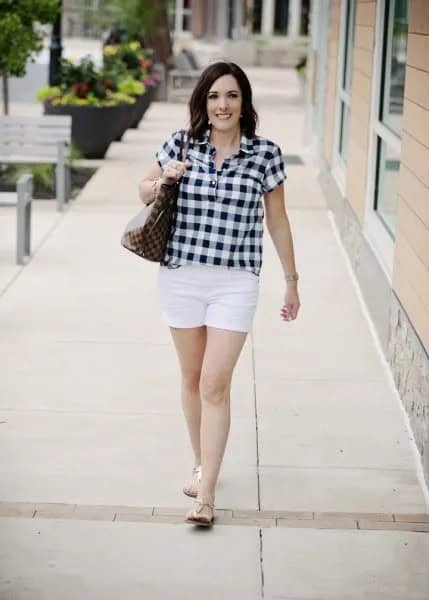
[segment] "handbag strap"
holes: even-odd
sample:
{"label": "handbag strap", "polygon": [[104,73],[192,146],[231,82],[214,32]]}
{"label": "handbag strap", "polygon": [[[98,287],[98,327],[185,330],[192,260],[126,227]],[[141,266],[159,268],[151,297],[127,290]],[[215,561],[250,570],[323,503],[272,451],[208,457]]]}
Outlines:
{"label": "handbag strap", "polygon": [[181,131],[180,142],[180,147],[178,157],[178,159],[181,163],[186,158],[186,154],[188,145],[188,141],[185,146],[184,141],[185,130],[184,129]]}
{"label": "handbag strap", "polygon": [[[188,146],[188,141],[184,145],[184,140],[185,130],[182,129],[180,139],[180,147],[178,157],[178,159],[181,163],[186,158],[186,154]],[[176,229],[177,215],[177,204],[176,202],[174,209],[171,228],[170,232],[170,236],[173,236]],[[168,264],[162,260],[160,264],[164,265]],[[180,185],[180,181],[179,179],[178,185]]]}

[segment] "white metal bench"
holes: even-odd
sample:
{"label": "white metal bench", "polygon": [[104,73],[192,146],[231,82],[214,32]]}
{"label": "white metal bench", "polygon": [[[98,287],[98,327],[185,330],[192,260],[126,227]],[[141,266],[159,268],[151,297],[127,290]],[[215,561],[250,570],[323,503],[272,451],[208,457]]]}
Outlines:
{"label": "white metal bench", "polygon": [[70,196],[70,168],[69,164],[72,120],[71,116],[44,115],[39,117],[28,117],[0,116],[0,163],[9,164],[54,164],[56,172],[56,189],[57,207],[61,212]]}
{"label": "white metal bench", "polygon": [[0,193],[0,206],[16,206],[17,226],[16,262],[20,265],[24,264],[24,259],[31,256],[31,205],[33,194],[33,182],[32,175],[28,174],[22,174],[17,183],[17,189],[16,193],[12,192],[4,192]]}
{"label": "white metal bench", "polygon": [[174,67],[168,71],[168,99],[171,101],[180,101],[188,97],[196,83],[199,80],[202,70],[198,65],[192,52],[184,48],[180,53],[174,56],[173,61]]}

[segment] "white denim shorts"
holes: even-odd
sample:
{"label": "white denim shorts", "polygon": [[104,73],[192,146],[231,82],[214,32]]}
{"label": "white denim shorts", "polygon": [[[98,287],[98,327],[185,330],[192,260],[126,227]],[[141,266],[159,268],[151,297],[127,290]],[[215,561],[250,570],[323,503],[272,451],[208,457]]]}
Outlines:
{"label": "white denim shorts", "polygon": [[204,325],[212,327],[236,331],[247,332],[251,329],[259,295],[259,277],[250,271],[219,266],[192,264],[188,264],[175,268],[160,266],[158,274],[158,293],[162,316],[168,326],[179,328],[190,328]]}

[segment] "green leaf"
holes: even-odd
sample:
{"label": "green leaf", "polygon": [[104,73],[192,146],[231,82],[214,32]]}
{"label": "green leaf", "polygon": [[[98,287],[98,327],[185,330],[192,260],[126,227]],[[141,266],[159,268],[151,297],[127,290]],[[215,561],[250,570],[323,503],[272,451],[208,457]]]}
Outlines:
{"label": "green leaf", "polygon": [[36,53],[40,52],[42,48],[42,34],[37,28],[38,23],[43,24],[50,23],[54,21],[58,12],[58,0],[1,0],[0,5],[0,71],[5,74],[20,77],[25,75],[27,61],[32,59]]}

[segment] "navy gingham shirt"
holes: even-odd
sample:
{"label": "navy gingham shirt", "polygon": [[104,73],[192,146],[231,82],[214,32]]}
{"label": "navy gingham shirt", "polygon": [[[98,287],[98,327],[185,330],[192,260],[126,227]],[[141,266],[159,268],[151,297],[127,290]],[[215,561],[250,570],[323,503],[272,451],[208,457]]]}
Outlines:
{"label": "navy gingham shirt", "polygon": [[[238,153],[224,160],[219,171],[214,164],[215,147],[209,143],[209,129],[201,140],[190,139],[185,159],[192,163],[180,181],[175,222],[168,241],[162,265],[174,268],[190,263],[217,265],[247,270],[259,275],[262,264],[263,223],[264,211],[261,198],[263,194],[271,191],[286,179],[280,147],[270,140],[257,136],[251,139],[242,134]],[[178,160],[182,130],[173,132],[156,155],[159,166],[163,168],[170,160]],[[184,145],[189,140],[185,130]]]}

